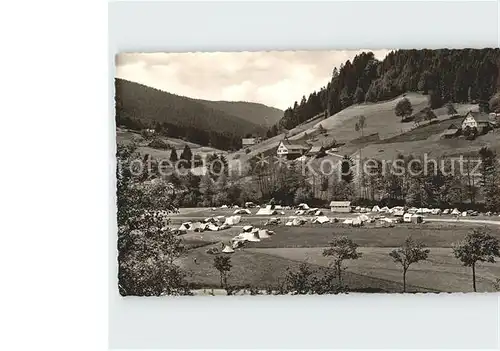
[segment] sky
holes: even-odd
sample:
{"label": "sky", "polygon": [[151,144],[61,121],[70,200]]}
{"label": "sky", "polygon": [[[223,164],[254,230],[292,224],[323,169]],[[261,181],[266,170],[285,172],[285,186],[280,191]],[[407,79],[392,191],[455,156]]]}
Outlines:
{"label": "sky", "polygon": [[116,77],[139,83],[172,93],[198,99],[257,102],[284,110],[295,102],[326,85],[331,78],[333,68],[352,59],[361,51],[372,51],[377,59],[383,59],[390,50],[370,50],[331,51],[241,52],[191,53],[123,53],[116,56]]}

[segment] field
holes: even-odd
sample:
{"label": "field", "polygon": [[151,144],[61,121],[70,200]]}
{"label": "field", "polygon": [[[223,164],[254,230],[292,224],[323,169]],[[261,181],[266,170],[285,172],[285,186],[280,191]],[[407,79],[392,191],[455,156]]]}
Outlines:
{"label": "field", "polygon": [[[430,216],[424,224],[401,224],[391,228],[378,228],[368,225],[364,227],[354,228],[338,223],[319,225],[308,224],[298,227],[273,226],[268,228],[276,232],[271,238],[257,242],[248,243],[231,255],[232,268],[228,281],[231,285],[243,287],[251,285],[263,289],[270,286],[275,286],[285,276],[287,268],[296,269],[302,262],[306,262],[311,268],[320,272],[328,268],[329,260],[321,255],[323,250],[334,236],[346,235],[359,245],[359,250],[363,255],[360,259],[353,261],[346,261],[345,282],[353,292],[402,292],[401,267],[396,265],[388,255],[392,249],[399,246],[410,233],[413,238],[424,243],[431,251],[428,260],[411,266],[407,276],[407,290],[414,292],[463,292],[472,291],[470,268],[462,266],[452,253],[452,244],[460,240],[473,228],[486,225],[494,236],[500,238],[500,218],[492,217],[462,219],[456,223],[451,217],[435,216],[435,220],[441,220],[449,222],[433,222]],[[189,280],[196,288],[219,288],[219,274],[213,267],[213,256],[205,252],[211,246],[220,247],[221,242],[229,244],[232,237],[240,233],[242,226],[248,224],[262,227],[267,217],[243,216],[239,225],[224,231],[196,233],[190,232],[181,236],[190,250],[178,262],[189,274]],[[493,282],[500,277],[500,263],[479,263],[476,271],[478,291],[494,291]],[[173,227],[189,218],[195,220],[211,216],[232,214],[233,209],[181,209],[180,214],[171,216]],[[338,218],[352,216],[352,214],[337,214]],[[485,224],[485,218],[499,225]],[[286,218],[293,211],[286,211]],[[332,213],[325,213],[331,218]]]}

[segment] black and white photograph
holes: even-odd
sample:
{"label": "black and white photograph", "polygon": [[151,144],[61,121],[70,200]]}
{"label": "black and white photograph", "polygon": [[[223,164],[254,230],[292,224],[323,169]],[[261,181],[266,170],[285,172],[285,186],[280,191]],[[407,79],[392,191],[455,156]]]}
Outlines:
{"label": "black and white photograph", "polygon": [[405,293],[500,292],[500,48],[471,49],[442,49],[225,52],[145,53],[126,52],[115,55],[116,186],[117,222],[116,263],[118,267],[117,288],[121,296],[322,295],[369,293]]}

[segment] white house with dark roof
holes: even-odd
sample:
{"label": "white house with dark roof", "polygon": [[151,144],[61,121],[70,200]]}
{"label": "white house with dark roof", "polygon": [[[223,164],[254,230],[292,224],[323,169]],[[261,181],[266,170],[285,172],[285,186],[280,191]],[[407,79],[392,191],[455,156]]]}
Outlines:
{"label": "white house with dark roof", "polygon": [[285,157],[288,159],[292,159],[297,158],[305,154],[310,148],[308,145],[300,143],[296,141],[282,140],[279,144],[277,150],[277,156]]}
{"label": "white house with dark roof", "polygon": [[472,129],[476,128],[478,129],[486,127],[493,127],[495,123],[491,120],[489,115],[485,113],[479,112],[475,112],[469,111],[466,115],[461,124],[462,130],[464,130],[468,128]]}

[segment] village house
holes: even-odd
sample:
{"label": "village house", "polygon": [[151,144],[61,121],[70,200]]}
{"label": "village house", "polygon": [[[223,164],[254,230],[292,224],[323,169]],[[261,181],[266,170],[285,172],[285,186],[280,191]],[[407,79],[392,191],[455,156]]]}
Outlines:
{"label": "village house", "polygon": [[451,139],[449,138],[457,137],[460,133],[460,129],[453,124],[451,124],[441,135],[442,138]]}
{"label": "village house", "polygon": [[310,150],[310,146],[301,143],[297,141],[282,140],[279,144],[277,150],[277,156],[285,157],[290,160],[291,159],[295,159],[305,154]]}
{"label": "village house", "polygon": [[471,129],[475,128],[480,131],[484,129],[493,128],[495,125],[494,121],[491,120],[489,115],[485,113],[479,112],[475,112],[469,111],[466,115],[461,124],[462,130],[466,130],[467,128]]}
{"label": "village house", "polygon": [[331,212],[334,212],[347,213],[351,212],[351,202],[349,201],[331,201],[330,204]]}

